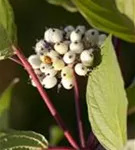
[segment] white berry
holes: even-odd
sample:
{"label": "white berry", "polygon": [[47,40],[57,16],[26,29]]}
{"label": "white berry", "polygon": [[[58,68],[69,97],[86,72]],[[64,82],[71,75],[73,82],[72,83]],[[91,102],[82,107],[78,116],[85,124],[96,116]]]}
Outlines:
{"label": "white berry", "polygon": [[77,75],[78,74],[80,76],[86,76],[88,71],[87,67],[82,64],[83,63],[79,63],[77,64],[76,64],[74,68]]}
{"label": "white berry", "polygon": [[53,59],[51,60],[54,60],[58,58],[59,56],[59,55],[56,51],[52,50],[48,52],[47,55],[48,56],[51,58]]}
{"label": "white berry", "polygon": [[71,42],[77,42],[75,41],[80,42],[82,38],[82,34],[79,30],[75,30],[71,32],[70,37]]}
{"label": "white berry", "polygon": [[55,71],[53,67],[49,67],[51,68],[46,69],[45,74],[45,76],[50,77],[54,77],[57,73],[56,69]]}
{"label": "white berry", "polygon": [[68,39],[70,38],[71,33],[74,29],[74,27],[70,25],[68,27],[67,25],[64,29],[65,33],[66,33],[65,38]]}
{"label": "white berry", "polygon": [[54,59],[52,66],[53,66],[55,70],[59,71],[63,69],[65,65],[63,61],[60,59],[56,59],[55,61]]}
{"label": "white berry", "polygon": [[31,55],[30,57],[29,55],[28,62],[30,63],[32,67],[32,68],[37,69],[39,68],[41,63],[40,59],[38,55]]}
{"label": "white berry", "polygon": [[57,83],[57,81],[56,77],[45,77],[42,82],[42,86],[43,84],[44,88],[49,89],[53,88]]}
{"label": "white berry", "polygon": [[94,59],[93,50],[85,50],[81,53],[80,58],[81,60],[84,65],[88,67],[92,66],[93,64]]}
{"label": "white berry", "polygon": [[69,51],[64,55],[63,59],[66,64],[70,64],[75,62],[76,56],[76,54],[74,52],[70,51]]}
{"label": "white berry", "polygon": [[71,67],[67,66],[63,68],[61,72],[61,77],[67,79],[73,79],[73,69]]}
{"label": "white berry", "polygon": [[100,34],[99,37],[98,45],[101,46],[107,37],[107,35],[105,34]]}
{"label": "white berry", "polygon": [[42,63],[41,62],[40,69],[42,73],[46,73],[47,70],[51,68],[51,65],[45,64],[46,63]]}
{"label": "white berry", "polygon": [[64,88],[68,90],[72,89],[74,85],[73,82],[73,80],[71,79],[66,79],[62,78],[61,82]]}
{"label": "white berry", "polygon": [[99,34],[98,30],[94,29],[90,29],[86,32],[85,33],[85,37],[87,41],[91,43],[92,46],[97,44],[99,39]]}
{"label": "white berry", "polygon": [[81,25],[78,25],[76,28],[76,30],[78,30],[82,33],[80,34],[84,34],[86,30],[85,26]]}
{"label": "white berry", "polygon": [[68,44],[67,44],[64,42],[59,42],[61,43],[57,43],[54,45],[54,49],[61,55],[65,54],[68,50]]}
{"label": "white berry", "polygon": [[46,30],[44,34],[44,37],[45,41],[49,42],[47,43],[51,42],[52,30],[52,28],[50,28]]}
{"label": "white berry", "polygon": [[72,42],[70,45],[70,50],[73,51],[73,52],[78,54],[82,52],[84,48],[84,46],[82,42]]}

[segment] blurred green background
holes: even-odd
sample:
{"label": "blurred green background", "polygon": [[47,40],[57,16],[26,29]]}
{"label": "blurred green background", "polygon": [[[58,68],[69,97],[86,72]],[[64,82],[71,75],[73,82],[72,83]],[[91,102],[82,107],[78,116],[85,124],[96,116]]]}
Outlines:
{"label": "blurred green background", "polygon": [[[46,106],[42,100],[36,89],[30,85],[29,77],[24,69],[20,66],[9,60],[5,60],[0,63],[1,74],[0,75],[0,92],[2,92],[7,86],[14,77],[19,77],[20,81],[15,88],[12,100],[10,114],[10,123],[12,128],[22,130],[33,130],[40,133],[44,134],[48,139],[49,135],[49,130],[51,125],[55,124],[55,120],[51,116]],[[16,23],[17,24],[18,32],[19,45],[27,57],[35,52],[31,47],[35,45],[36,39],[42,38],[46,27],[57,27],[69,25],[74,25],[83,24],[87,26],[89,25],[87,23],[79,13],[71,13],[67,11],[63,8],[54,6],[49,4],[44,0],[10,0],[14,10]],[[75,137],[78,137],[77,130],[76,119],[75,115],[74,98],[73,91],[67,91],[62,89],[58,95],[56,87],[54,89],[47,91],[54,104],[71,131]],[[135,74],[135,45],[124,42],[122,44],[122,49],[119,55],[119,59],[126,87],[130,84]],[[86,79],[79,79],[80,90],[81,96],[81,103],[83,115],[83,120],[85,128],[85,134],[87,138],[88,132],[90,132],[90,126],[88,121],[86,104],[85,103],[85,93]],[[129,129],[129,136],[130,138],[135,136],[135,129],[133,133],[133,131],[135,124],[135,114],[129,117],[128,125]],[[66,141],[62,141],[61,143]]]}

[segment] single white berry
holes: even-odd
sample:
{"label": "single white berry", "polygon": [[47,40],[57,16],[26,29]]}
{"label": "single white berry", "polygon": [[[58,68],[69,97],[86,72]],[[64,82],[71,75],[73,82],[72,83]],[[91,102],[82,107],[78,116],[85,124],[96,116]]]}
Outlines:
{"label": "single white berry", "polygon": [[61,72],[61,77],[67,79],[73,79],[73,69],[71,67],[67,66],[63,68]]}
{"label": "single white berry", "polygon": [[45,32],[45,33],[44,37],[47,42],[54,43],[61,42],[63,39],[63,31],[60,30],[55,28],[51,28],[49,29]]}
{"label": "single white berry", "polygon": [[83,43],[81,42],[72,42],[70,45],[70,50],[74,52],[75,53],[79,54],[83,51],[84,47]]}
{"label": "single white berry", "polygon": [[64,42],[59,42],[61,43],[57,43],[54,45],[54,49],[61,55],[65,54],[68,50],[68,44],[67,44]]}
{"label": "single white berry", "polygon": [[51,58],[52,58],[52,60],[58,59],[59,55],[56,51],[52,50],[48,52],[47,55],[48,56]]}
{"label": "single white berry", "polygon": [[89,29],[89,30],[85,32],[85,39],[89,42],[90,42],[92,46],[98,44],[99,36],[99,31],[95,29]]}
{"label": "single white berry", "polygon": [[126,144],[122,150],[134,150],[135,148],[135,139],[130,139],[132,140],[128,140]]}
{"label": "single white berry", "polygon": [[68,79],[62,78],[61,83],[65,89],[69,90],[73,88],[74,84],[72,79]]}
{"label": "single white berry", "polygon": [[49,44],[51,42],[52,30],[52,28],[50,28],[46,30],[44,34],[44,40],[48,42]]}
{"label": "single white berry", "polygon": [[71,25],[69,25],[65,27],[64,30],[66,32],[72,32],[74,29],[75,28]]}
{"label": "single white berry", "polygon": [[82,34],[79,30],[75,30],[71,32],[70,37],[71,42],[77,42],[75,41],[80,42],[82,38]]}
{"label": "single white berry", "polygon": [[83,63],[79,63],[77,64],[76,64],[74,68],[77,75],[78,74],[80,76],[86,76],[88,71],[87,67],[82,64]]}
{"label": "single white berry", "polygon": [[46,73],[46,71],[52,67],[51,65],[43,63],[42,62],[40,66],[40,70],[42,73]]}
{"label": "single white berry", "polygon": [[31,55],[30,57],[29,55],[28,62],[31,64],[32,68],[37,69],[41,68],[40,67],[41,62],[39,56],[37,55]]}
{"label": "single white berry", "polygon": [[78,30],[82,33],[80,34],[84,34],[86,30],[85,26],[81,25],[78,25],[76,28],[76,30]]}
{"label": "single white berry", "polygon": [[51,68],[46,69],[45,74],[46,77],[54,77],[57,73],[57,72],[53,67],[49,67]]}
{"label": "single white berry", "polygon": [[68,51],[63,57],[63,59],[66,64],[70,64],[75,62],[76,56],[76,54],[72,51]]}
{"label": "single white berry", "polygon": [[81,61],[85,66],[89,67],[93,65],[94,57],[93,53],[93,49],[91,50],[92,49],[88,50],[84,50],[81,54],[80,57]]}
{"label": "single white berry", "polygon": [[71,33],[74,29],[74,27],[70,25],[68,27],[67,25],[64,29],[65,33],[66,33],[65,38],[68,39],[70,38]]}
{"label": "single white berry", "polygon": [[65,65],[63,61],[60,59],[56,59],[55,61],[54,59],[52,66],[53,66],[55,70],[59,71],[63,69]]}
{"label": "single white berry", "polygon": [[100,34],[99,37],[98,45],[101,46],[107,37],[107,35],[105,34]]}
{"label": "single white berry", "polygon": [[42,86],[43,84],[44,88],[49,89],[53,88],[57,83],[57,81],[56,77],[45,77],[42,82]]}

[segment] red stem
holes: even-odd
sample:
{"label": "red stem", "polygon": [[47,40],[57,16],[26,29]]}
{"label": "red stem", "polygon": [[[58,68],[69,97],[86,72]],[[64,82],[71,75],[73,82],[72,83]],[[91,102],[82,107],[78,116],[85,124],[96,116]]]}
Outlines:
{"label": "red stem", "polygon": [[82,148],[85,148],[86,144],[85,146],[85,141],[83,127],[81,115],[81,110],[79,96],[79,90],[76,77],[75,72],[74,75],[74,88],[75,102],[76,111],[77,121],[79,133],[79,137]]}
{"label": "red stem", "polygon": [[75,149],[79,149],[79,147],[76,142],[71,135],[71,134],[67,128],[66,127],[62,119],[52,103],[48,96],[46,92],[43,88],[41,84],[36,75],[31,66],[25,57],[19,49],[18,49],[14,46],[12,46],[12,48],[15,52],[18,57],[27,71],[28,73],[32,78],[34,82],[35,83],[38,90],[40,94],[47,106],[50,112],[57,122],[60,127],[61,127],[64,132],[65,137],[66,137],[69,142]]}
{"label": "red stem", "polygon": [[93,133],[94,132],[91,132],[88,138],[87,143],[87,148],[91,149],[92,150],[96,149],[97,145],[99,145],[99,143],[97,139]]}

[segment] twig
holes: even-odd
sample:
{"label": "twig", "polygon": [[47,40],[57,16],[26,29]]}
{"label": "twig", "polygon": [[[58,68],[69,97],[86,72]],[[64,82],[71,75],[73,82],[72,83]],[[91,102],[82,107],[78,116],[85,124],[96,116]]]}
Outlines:
{"label": "twig", "polygon": [[92,149],[90,150],[95,150],[96,148],[99,144],[98,140],[97,139],[93,133],[94,132],[91,132],[88,138],[87,143],[87,148]]}
{"label": "twig", "polygon": [[79,92],[76,76],[74,72],[74,88],[75,102],[76,111],[77,121],[79,133],[80,140],[82,148],[84,148],[86,146],[85,143],[84,134],[82,121],[81,114],[81,110],[79,96]]}
{"label": "twig", "polygon": [[66,127],[62,119],[52,103],[48,96],[46,92],[43,88],[39,80],[36,75],[31,66],[25,57],[19,49],[18,49],[14,46],[12,46],[12,48],[15,52],[18,57],[27,71],[28,73],[32,78],[40,94],[47,106],[50,112],[57,122],[58,124],[64,132],[65,137],[66,137],[69,142],[75,149],[79,149],[79,147],[76,142],[73,138],[71,134],[67,128]]}
{"label": "twig", "polygon": [[22,66],[23,66],[23,65],[20,60],[16,59],[18,58],[9,57],[9,59]]}

